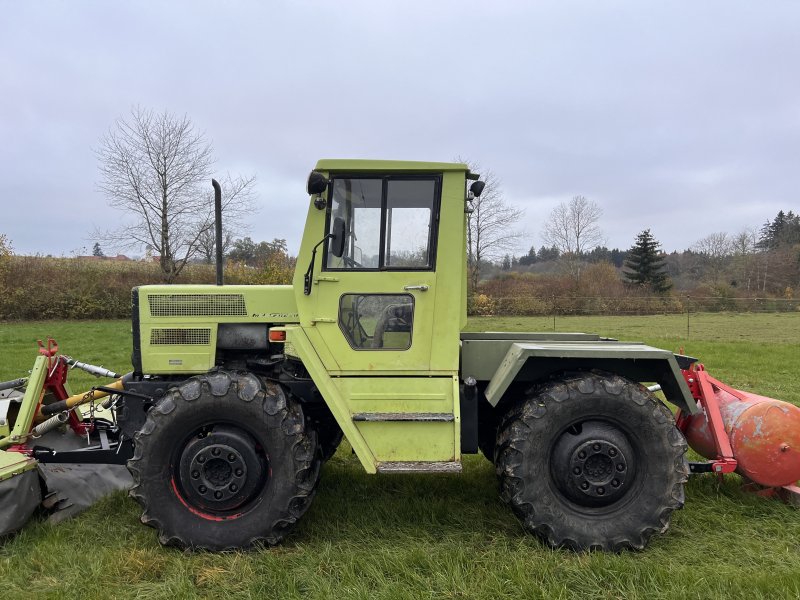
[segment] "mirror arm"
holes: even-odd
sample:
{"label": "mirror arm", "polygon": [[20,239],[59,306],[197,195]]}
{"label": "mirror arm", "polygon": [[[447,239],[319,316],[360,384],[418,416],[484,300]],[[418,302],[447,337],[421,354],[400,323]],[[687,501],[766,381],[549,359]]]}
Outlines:
{"label": "mirror arm", "polygon": [[314,246],[312,250],[312,256],[307,270],[304,276],[304,295],[311,295],[312,279],[316,253],[317,249],[326,241],[334,237],[333,234],[328,234]]}

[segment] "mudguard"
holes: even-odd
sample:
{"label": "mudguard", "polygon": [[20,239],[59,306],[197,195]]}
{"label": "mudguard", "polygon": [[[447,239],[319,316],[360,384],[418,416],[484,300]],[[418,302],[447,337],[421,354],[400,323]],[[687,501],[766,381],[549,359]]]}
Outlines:
{"label": "mudguard", "polygon": [[676,357],[672,352],[637,343],[620,342],[609,340],[599,340],[595,342],[571,341],[517,341],[510,343],[505,355],[489,381],[484,396],[495,407],[514,380],[531,381],[541,380],[552,374],[565,371],[596,370],[611,372],[638,382],[655,382],[660,385],[667,400],[690,414],[696,414],[699,409],[681,373]]}

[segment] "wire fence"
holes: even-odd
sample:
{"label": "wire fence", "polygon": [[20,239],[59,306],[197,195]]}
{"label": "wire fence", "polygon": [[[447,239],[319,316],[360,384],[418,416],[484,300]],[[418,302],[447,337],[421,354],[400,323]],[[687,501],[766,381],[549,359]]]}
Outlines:
{"label": "wire fence", "polygon": [[[601,296],[497,297],[480,294],[469,298],[468,307],[470,316],[505,317],[536,317],[548,319],[547,328],[556,331],[561,327],[576,327],[573,317],[669,316],[668,330],[687,339],[704,333],[709,326],[713,327],[714,335],[718,337],[720,321],[716,319],[708,320],[715,314],[721,316],[800,313],[800,300],[789,298],[708,296],[655,296],[605,297]],[[771,337],[794,336],[798,333],[793,326],[786,330],[786,320],[769,324]]]}
{"label": "wire fence", "polygon": [[599,296],[559,296],[541,297],[521,296],[497,297],[480,294],[470,298],[468,304],[469,315],[478,316],[547,316],[552,318],[583,315],[602,316],[647,315],[671,315],[686,314],[688,323],[692,313],[784,313],[800,311],[800,300],[791,298],[708,296],[622,296],[607,297]]}
{"label": "wire fence", "polygon": [[676,314],[698,312],[740,312],[744,313],[793,312],[800,310],[800,300],[792,298],[743,297],[715,296],[652,296],[648,297],[634,296],[613,297],[593,296],[561,296],[539,297],[519,296],[497,297],[480,294],[470,298],[468,303],[470,315],[524,316],[629,315]]}

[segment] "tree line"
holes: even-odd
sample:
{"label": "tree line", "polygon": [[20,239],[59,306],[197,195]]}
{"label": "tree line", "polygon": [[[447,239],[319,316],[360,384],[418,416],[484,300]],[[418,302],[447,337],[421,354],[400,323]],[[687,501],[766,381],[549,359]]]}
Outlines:
{"label": "tree line", "polygon": [[580,252],[571,251],[560,244],[530,248],[528,252],[518,257],[508,254],[485,269],[486,278],[498,277],[510,272],[527,273],[544,276],[574,274],[576,262],[585,266],[601,263],[611,264],[617,269],[620,279],[631,286],[657,294],[667,293],[671,290],[689,291],[696,290],[708,294],[740,294],[745,296],[758,294],[792,298],[800,286],[800,216],[791,210],[780,210],[773,218],[766,221],[758,231],[745,229],[735,234],[724,232],[711,233],[683,251],[665,252],[649,228],[637,234],[631,247],[625,250],[600,246]]}

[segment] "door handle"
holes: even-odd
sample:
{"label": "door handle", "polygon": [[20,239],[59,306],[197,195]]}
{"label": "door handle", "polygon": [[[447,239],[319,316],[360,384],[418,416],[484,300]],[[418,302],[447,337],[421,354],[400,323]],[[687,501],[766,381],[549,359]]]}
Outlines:
{"label": "door handle", "polygon": [[408,291],[417,290],[423,292],[427,291],[429,288],[429,286],[425,284],[420,284],[422,285],[408,285],[404,286],[403,290]]}

